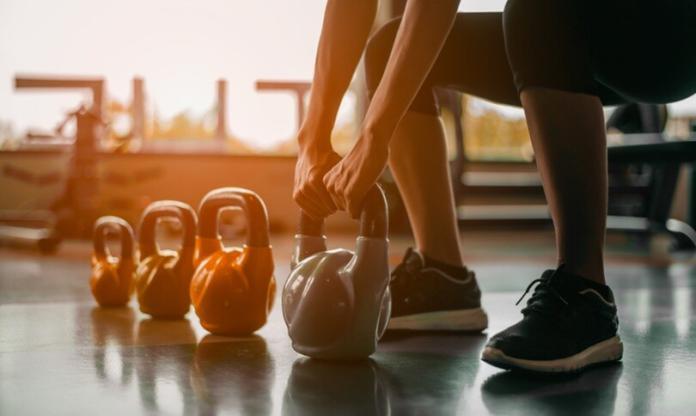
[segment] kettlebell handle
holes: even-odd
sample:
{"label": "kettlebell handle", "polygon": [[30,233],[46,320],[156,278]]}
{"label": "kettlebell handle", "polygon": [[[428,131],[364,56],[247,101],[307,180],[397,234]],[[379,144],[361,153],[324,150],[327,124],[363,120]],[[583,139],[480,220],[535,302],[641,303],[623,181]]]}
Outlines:
{"label": "kettlebell handle", "polygon": [[[376,183],[367,193],[364,200],[360,218],[360,222],[359,235],[363,237],[387,239],[388,233],[388,214],[386,198],[380,186]],[[312,218],[303,211],[301,211],[298,229],[298,234],[308,236],[313,236],[320,237],[324,235],[324,220],[317,220]]]}
{"label": "kettlebell handle", "polygon": [[171,217],[179,220],[183,228],[182,249],[188,249],[193,250],[195,246],[195,241],[196,225],[197,221],[195,211],[188,205],[179,201],[167,200],[162,200],[150,204],[143,213],[139,229],[139,237],[140,253],[141,259],[151,255],[159,253],[155,233],[158,219],[164,217]]}
{"label": "kettlebell handle", "polygon": [[246,189],[234,187],[229,187],[212,190],[203,198],[199,208],[199,215],[200,221],[198,234],[200,238],[219,239],[219,211],[225,208],[240,208],[244,214],[247,224],[247,231],[246,246],[251,247],[269,247],[269,227],[267,210],[261,198],[255,193]]}
{"label": "kettlebell handle", "polygon": [[112,216],[103,216],[96,221],[94,229],[94,238],[93,240],[95,256],[100,260],[106,260],[111,256],[106,245],[105,240],[106,236],[111,232],[118,233],[121,245],[121,249],[119,263],[124,260],[133,260],[134,254],[134,237],[133,230],[129,223],[120,217]]}

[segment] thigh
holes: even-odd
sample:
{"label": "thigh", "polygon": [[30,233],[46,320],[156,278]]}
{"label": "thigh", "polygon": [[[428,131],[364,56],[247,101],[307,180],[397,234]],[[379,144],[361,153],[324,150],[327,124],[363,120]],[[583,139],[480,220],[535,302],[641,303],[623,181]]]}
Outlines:
{"label": "thigh", "polygon": [[426,85],[433,87],[444,87],[453,89],[498,103],[519,106],[520,101],[506,53],[502,22],[502,13],[460,13],[426,81]]}
{"label": "thigh", "polygon": [[610,88],[596,81],[593,73],[591,47],[585,28],[578,3],[574,0],[507,0],[503,18],[506,49],[517,89],[521,92],[526,88],[543,88],[580,93],[598,96],[604,105],[617,104],[626,100]]}
{"label": "thigh", "polygon": [[604,86],[633,101],[650,102],[671,102],[696,93],[696,0],[584,0],[584,17],[587,23],[587,33],[591,48],[592,68],[595,79]]}
{"label": "thigh", "polygon": [[[411,110],[426,113],[437,113],[437,105],[434,93],[434,88],[446,88],[453,89],[499,103],[519,106],[520,102],[507,59],[503,34],[501,13],[459,13],[452,29],[422,86],[411,106]],[[400,19],[395,19],[384,26],[370,39],[365,56],[366,77],[369,93],[373,94],[379,84],[399,27]]]}
{"label": "thigh", "polygon": [[696,93],[696,1],[687,0],[507,0],[504,16],[504,27],[507,52],[518,89],[538,87],[596,95],[606,105],[630,102],[669,102]]}

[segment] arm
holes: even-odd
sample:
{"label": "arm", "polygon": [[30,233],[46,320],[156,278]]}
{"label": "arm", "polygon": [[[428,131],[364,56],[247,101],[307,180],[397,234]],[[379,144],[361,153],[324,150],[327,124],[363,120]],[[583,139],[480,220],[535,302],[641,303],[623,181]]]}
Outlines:
{"label": "arm", "polygon": [[324,181],[331,196],[338,208],[348,210],[353,217],[357,217],[365,194],[376,181],[386,165],[389,141],[399,122],[407,110],[428,74],[448,36],[456,17],[459,0],[409,0],[397,34],[393,48],[382,79],[369,106],[361,129],[361,133],[352,150],[324,176]]}
{"label": "arm", "polygon": [[331,132],[341,100],[349,85],[365,46],[374,21],[377,8],[377,0],[330,0],[327,5],[318,48],[308,113],[298,133],[299,152],[295,175],[295,184],[293,197],[303,210],[313,217],[321,218],[332,213],[336,208],[326,189],[322,179],[324,175],[340,158],[332,149],[330,141]]}

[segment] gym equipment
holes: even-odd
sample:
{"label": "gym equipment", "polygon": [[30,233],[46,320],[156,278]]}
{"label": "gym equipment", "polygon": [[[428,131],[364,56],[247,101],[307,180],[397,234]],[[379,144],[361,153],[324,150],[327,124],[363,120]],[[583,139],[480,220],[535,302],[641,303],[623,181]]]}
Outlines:
{"label": "gym equipment", "polygon": [[388,285],[390,279],[388,261],[388,224],[387,203],[381,188],[375,185],[366,196],[360,220],[360,230],[356,242],[355,253],[345,249],[326,250],[326,238],[323,234],[323,222],[317,222],[302,212],[290,273],[282,292],[282,310],[295,351],[314,358],[335,359],[359,359],[367,357],[375,351],[377,342],[385,331],[391,310],[391,297]]}
{"label": "gym equipment", "polygon": [[299,130],[305,117],[305,99],[311,88],[311,82],[303,81],[287,81],[265,80],[256,80],[256,91],[264,91],[287,92],[293,94],[295,97],[297,109],[297,123],[296,128]]}
{"label": "gym equipment", "polygon": [[[189,292],[189,286],[194,269],[195,234],[197,221],[196,214],[190,206],[180,201],[163,200],[152,203],[145,210],[142,216],[139,230],[140,262],[136,270],[136,291],[141,311],[156,318],[169,319],[181,319],[188,312],[190,303]],[[160,250],[156,241],[156,226],[159,219],[164,217],[175,218],[182,224],[183,232],[183,240],[179,251],[169,250]]]}
{"label": "gym equipment", "polygon": [[[254,192],[240,188],[221,188],[209,192],[202,200],[199,210],[200,223],[197,239],[196,270],[191,281],[190,294],[195,311],[203,327],[212,333],[220,335],[248,335],[259,329],[266,323],[268,314],[272,308],[276,289],[272,251],[269,241],[269,228],[266,208],[260,197]],[[225,248],[218,233],[218,219],[220,211],[227,208],[234,208],[243,210],[247,224],[247,240],[243,247]]]}
{"label": "gym equipment", "polygon": [[[135,270],[134,243],[133,231],[130,225],[122,218],[111,216],[105,216],[99,218],[96,222],[94,230],[94,252],[92,258],[92,274],[90,280],[91,291],[98,304],[103,307],[115,307],[124,306],[129,302],[133,289],[133,279]],[[110,254],[105,242],[105,237],[111,232],[119,233],[121,246],[120,257],[116,258]]]}
{"label": "gym equipment", "polygon": [[676,193],[681,166],[686,163],[693,163],[696,158],[696,143],[692,140],[671,140],[664,134],[669,116],[667,106],[663,104],[627,104],[616,109],[607,122],[607,126],[623,133],[622,144],[608,146],[610,194],[607,223],[607,229],[625,231],[648,237],[658,234],[666,234],[673,238],[672,249],[681,250],[694,250],[696,246],[696,230],[689,224],[671,217],[673,200]]}
{"label": "gym equipment", "polygon": [[[105,93],[105,81],[99,78],[41,78],[16,76],[14,87],[18,90],[69,90],[88,91],[92,94],[89,109],[82,104],[77,111],[68,114],[66,119],[57,130],[58,135],[66,122],[74,118],[76,122],[76,131],[74,140],[70,145],[71,155],[68,171],[68,177],[65,189],[57,200],[53,202],[49,210],[30,213],[22,212],[6,212],[1,214],[0,239],[25,245],[36,245],[42,253],[49,254],[54,253],[65,236],[74,236],[85,237],[90,236],[94,222],[97,217],[96,202],[98,191],[98,182],[96,172],[96,157],[103,133],[103,104]],[[36,221],[27,221],[27,216],[36,217],[39,213],[42,218],[38,227],[33,225]],[[25,175],[15,176],[16,179],[25,181],[30,178]],[[11,172],[6,171],[2,174],[13,176]]]}

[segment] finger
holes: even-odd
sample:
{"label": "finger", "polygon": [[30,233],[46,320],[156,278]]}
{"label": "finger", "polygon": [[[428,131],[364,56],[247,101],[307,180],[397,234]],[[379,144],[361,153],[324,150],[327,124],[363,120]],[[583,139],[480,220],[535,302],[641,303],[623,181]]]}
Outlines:
{"label": "finger", "polygon": [[325,188],[336,207],[340,210],[345,210],[345,206],[343,198],[338,188],[334,179],[333,170],[331,170],[324,176],[323,181],[325,185]]}
{"label": "finger", "polygon": [[296,200],[296,201],[303,211],[305,211],[308,215],[314,219],[321,219],[325,217],[322,215],[323,209],[316,203],[314,199],[309,196],[304,192],[300,191]]}
{"label": "finger", "polygon": [[354,219],[358,219],[360,218],[361,210],[358,204],[349,202],[347,211],[349,212],[350,217]]}
{"label": "finger", "polygon": [[351,194],[353,195],[349,195],[347,203],[347,210],[352,219],[359,219],[361,214],[364,200],[364,195]]}
{"label": "finger", "polygon": [[334,203],[338,210],[345,211],[346,208],[345,201],[342,194],[338,188],[334,187],[327,187],[327,191],[328,191]]}
{"label": "finger", "polygon": [[321,214],[325,217],[331,214],[336,211],[336,207],[333,201],[326,190],[322,183],[320,187],[314,186],[308,186],[304,188],[304,192],[308,198],[311,198],[313,203],[318,206],[321,211]]}
{"label": "finger", "polygon": [[296,188],[293,198],[312,218],[321,219],[328,215],[328,210],[321,201],[311,190],[309,183],[305,182],[306,183]]}
{"label": "finger", "polygon": [[319,180],[313,183],[312,189],[318,198],[323,204],[326,208],[327,212],[327,216],[333,213],[338,209],[322,180]]}

